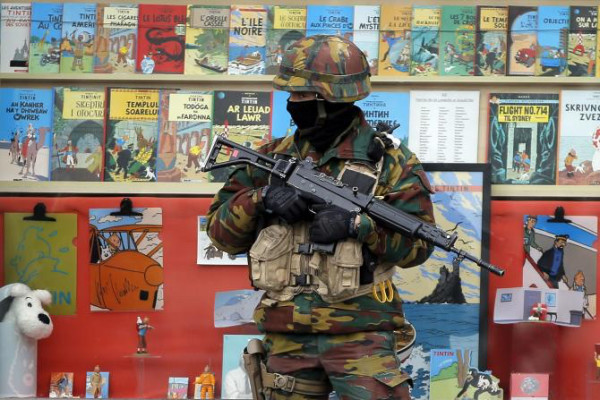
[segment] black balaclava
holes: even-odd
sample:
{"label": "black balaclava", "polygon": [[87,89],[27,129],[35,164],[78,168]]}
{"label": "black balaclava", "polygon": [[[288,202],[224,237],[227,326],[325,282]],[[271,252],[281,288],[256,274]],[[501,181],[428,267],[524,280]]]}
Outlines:
{"label": "black balaclava", "polygon": [[322,152],[328,149],[338,136],[348,128],[358,113],[358,108],[353,105],[353,102],[341,103],[334,103],[321,99],[307,101],[293,102],[288,101],[287,105],[287,109],[298,128],[296,134],[303,138],[305,138],[314,146],[317,151]]}

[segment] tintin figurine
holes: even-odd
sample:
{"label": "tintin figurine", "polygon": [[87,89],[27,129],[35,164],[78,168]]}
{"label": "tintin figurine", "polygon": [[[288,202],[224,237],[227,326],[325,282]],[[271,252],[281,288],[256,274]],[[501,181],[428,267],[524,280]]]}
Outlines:
{"label": "tintin figurine", "polygon": [[138,336],[138,342],[137,353],[142,354],[147,353],[147,346],[146,335],[149,329],[155,329],[149,323],[149,317],[144,317],[143,320],[138,316],[136,321]]}
{"label": "tintin figurine", "polygon": [[93,372],[90,377],[90,394],[91,394],[93,398],[99,398],[101,397],[102,385],[102,378],[99,365],[96,365]]}
{"label": "tintin figurine", "polygon": [[211,370],[209,365],[206,365],[202,374],[198,377],[196,377],[195,382],[196,385],[201,385],[200,392],[200,399],[214,399],[214,394],[215,378],[214,374]]}

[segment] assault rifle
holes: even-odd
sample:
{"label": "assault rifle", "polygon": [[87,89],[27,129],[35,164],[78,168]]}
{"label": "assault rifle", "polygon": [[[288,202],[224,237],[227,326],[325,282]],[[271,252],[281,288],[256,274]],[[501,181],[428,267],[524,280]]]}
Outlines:
{"label": "assault rifle", "polygon": [[[310,199],[318,199],[325,204],[332,204],[346,210],[369,215],[378,225],[386,227],[412,239],[422,239],[449,252],[457,253],[459,261],[465,258],[501,277],[506,271],[453,246],[458,237],[456,233],[449,234],[442,229],[394,207],[378,199],[374,195],[360,193],[357,187],[350,187],[340,181],[317,170],[315,165],[310,157],[300,160],[294,158],[277,160],[257,152],[237,143],[231,141],[221,136],[216,136],[202,169],[205,172],[216,169],[244,164],[251,165],[268,173],[284,181],[286,185],[295,188],[301,196]],[[232,149],[229,161],[216,162],[223,146]]]}

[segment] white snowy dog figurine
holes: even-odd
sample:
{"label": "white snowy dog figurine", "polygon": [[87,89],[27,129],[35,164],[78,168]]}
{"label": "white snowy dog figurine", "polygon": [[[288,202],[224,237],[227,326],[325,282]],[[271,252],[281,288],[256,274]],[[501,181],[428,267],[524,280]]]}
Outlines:
{"label": "white snowy dog figurine", "polygon": [[41,304],[48,305],[52,302],[51,294],[46,290],[31,290],[27,285],[20,283],[13,283],[0,288],[0,350],[0,397],[36,397],[37,375],[37,340],[48,337],[52,333],[53,325],[49,315],[43,308]]}

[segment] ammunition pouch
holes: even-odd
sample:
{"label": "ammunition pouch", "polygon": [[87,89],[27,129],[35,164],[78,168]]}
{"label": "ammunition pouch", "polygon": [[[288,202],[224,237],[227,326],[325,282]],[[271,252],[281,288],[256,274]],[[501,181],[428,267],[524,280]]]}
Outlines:
{"label": "ammunition pouch", "polygon": [[328,381],[316,381],[298,378],[288,375],[283,375],[276,373],[269,373],[264,362],[265,352],[261,340],[257,339],[252,339],[248,343],[243,355],[244,365],[250,381],[253,399],[258,400],[269,400],[267,394],[273,390],[280,390],[286,392],[291,392],[306,396],[324,396],[329,394],[332,389]]}

